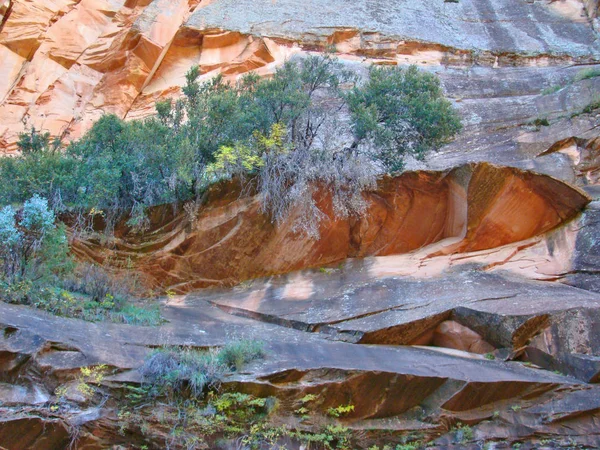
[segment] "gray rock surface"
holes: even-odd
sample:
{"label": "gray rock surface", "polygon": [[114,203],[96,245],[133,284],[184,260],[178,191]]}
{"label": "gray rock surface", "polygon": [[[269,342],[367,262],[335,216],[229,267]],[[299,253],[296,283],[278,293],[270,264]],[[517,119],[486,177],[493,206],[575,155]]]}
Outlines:
{"label": "gray rock surface", "polygon": [[460,49],[534,54],[567,54],[575,56],[598,56],[600,48],[596,35],[588,23],[574,20],[551,10],[546,2],[529,2],[522,0],[462,0],[455,2],[420,0],[395,0],[384,2],[372,0],[361,0],[349,2],[342,0],[310,0],[299,2],[292,0],[219,0],[195,11],[188,21],[186,26],[197,29],[218,28],[238,31],[245,33],[294,39],[331,34],[336,29],[357,29],[364,33],[380,33],[386,36],[406,40],[435,43]]}

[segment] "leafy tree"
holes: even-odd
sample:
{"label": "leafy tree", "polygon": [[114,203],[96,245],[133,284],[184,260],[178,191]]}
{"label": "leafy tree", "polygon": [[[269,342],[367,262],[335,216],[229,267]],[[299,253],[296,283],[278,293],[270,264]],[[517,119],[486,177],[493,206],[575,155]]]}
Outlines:
{"label": "leafy tree", "polygon": [[0,175],[4,188],[0,193],[0,204],[22,203],[34,195],[44,197],[57,212],[75,212],[84,224],[90,217],[89,212],[102,213],[108,232],[119,216],[128,215],[130,226],[143,231],[148,225],[147,209],[155,205],[199,200],[209,185],[223,178],[238,177],[243,183],[255,183],[263,199],[263,210],[279,223],[296,210],[296,229],[316,236],[322,214],[315,200],[317,185],[330,189],[335,213],[344,216],[361,214],[366,206],[361,193],[374,187],[380,173],[401,170],[405,154],[413,154],[419,157],[445,143],[460,130],[460,120],[443,94],[438,78],[415,68],[373,67],[366,81],[349,90],[341,87],[358,79],[330,54],[301,58],[286,62],[268,79],[250,73],[236,82],[228,82],[221,75],[200,83],[200,68],[194,67],[187,73],[182,99],[156,103],[157,116],[141,121],[124,121],[113,115],[105,115],[80,139],[72,143],[64,150],[46,134],[32,129],[20,137],[21,155],[15,158],[0,158]]}
{"label": "leafy tree", "polygon": [[453,109],[450,102],[444,98],[439,80],[435,75],[417,70],[417,66],[411,66],[407,69],[396,67],[383,67],[373,66],[370,70],[368,80],[362,85],[356,87],[346,96],[353,123],[355,139],[351,147],[355,148],[363,141],[373,139],[376,157],[381,160],[387,171],[393,172],[402,169],[404,155],[411,154],[421,157],[428,151],[437,149],[460,131],[461,127],[459,116]]}
{"label": "leafy tree", "polygon": [[17,212],[12,206],[7,206],[0,211],[0,259],[2,263],[2,271],[0,277],[6,286],[25,281],[36,283],[47,283],[69,272],[72,267],[70,259],[67,239],[64,225],[57,226],[54,212],[49,208],[47,200],[36,195],[24,203],[21,211]]}
{"label": "leafy tree", "polygon": [[54,152],[57,151],[60,145],[60,140],[56,139],[52,140],[49,132],[41,133],[34,128],[36,127],[31,127],[29,131],[20,134],[17,144],[18,148],[23,154],[47,152],[50,151]]}
{"label": "leafy tree", "polygon": [[64,209],[64,201],[69,202],[77,188],[77,179],[73,177],[76,161],[64,157],[59,148],[58,143],[51,143],[49,134],[40,132],[33,128],[28,132],[20,135],[19,147],[22,152],[18,157],[0,157],[0,178],[2,185],[0,192],[0,204],[21,204],[35,194],[39,195],[50,200],[54,208],[60,211]]}

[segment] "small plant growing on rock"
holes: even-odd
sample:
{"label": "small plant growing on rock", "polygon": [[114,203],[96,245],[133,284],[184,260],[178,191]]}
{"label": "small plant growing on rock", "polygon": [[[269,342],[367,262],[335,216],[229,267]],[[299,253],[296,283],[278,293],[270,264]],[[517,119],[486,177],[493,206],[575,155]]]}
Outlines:
{"label": "small plant growing on rock", "polygon": [[560,85],[553,85],[545,88],[541,91],[541,95],[549,95],[555,93],[559,91],[564,87]]}
{"label": "small plant growing on rock", "polygon": [[318,398],[319,397],[313,394],[308,394],[299,400],[304,404],[311,402],[312,402]]}
{"label": "small plant growing on rock", "polygon": [[597,68],[587,68],[582,70],[577,73],[574,79],[576,81],[581,81],[587,79],[589,79],[600,76],[600,68],[595,67]]}
{"label": "small plant growing on rock", "polygon": [[473,439],[474,434],[472,429],[469,425],[465,424],[457,424],[452,430],[455,434],[457,441],[461,443],[465,443]]}
{"label": "small plant growing on rock", "polygon": [[186,347],[182,348],[174,347],[161,348],[153,352],[146,360],[143,366],[139,369],[145,383],[149,385],[149,394],[154,395],[166,395],[172,399],[179,395],[189,394],[193,397],[201,397],[207,388],[218,388],[225,373],[232,370],[239,370],[247,363],[265,356],[263,344],[257,341],[242,340],[231,342],[219,350],[202,351]]}
{"label": "small plant growing on rock", "polygon": [[327,410],[327,414],[332,417],[337,418],[348,415],[349,413],[353,412],[355,408],[353,404],[349,404],[347,405],[341,405],[336,407],[332,407]]}
{"label": "small plant growing on rock", "polygon": [[421,448],[423,448],[423,443],[419,441],[414,442],[402,444],[397,445],[394,450],[417,450]]}
{"label": "small plant growing on rock", "polygon": [[600,96],[595,96],[590,103],[583,108],[582,113],[587,114],[589,114],[600,108]]}
{"label": "small plant growing on rock", "polygon": [[310,411],[308,407],[308,404],[313,402],[318,398],[316,395],[312,394],[307,394],[302,398],[300,399],[301,407],[295,410],[295,414],[300,415],[303,419],[308,418],[308,414]]}
{"label": "small plant growing on rock", "polygon": [[487,353],[484,355],[485,359],[490,360],[495,360],[496,358],[494,354],[492,353]]}
{"label": "small plant growing on rock", "polygon": [[105,364],[95,366],[83,367],[80,368],[80,374],[78,381],[77,390],[87,398],[91,398],[97,391],[97,387],[93,386],[101,383],[107,374],[108,368]]}
{"label": "small plant growing on rock", "polygon": [[195,350],[191,348],[178,348],[162,348],[152,353],[140,369],[144,382],[154,388],[153,395],[159,395],[164,394],[172,398],[189,390],[192,396],[197,397],[202,395],[206,387],[215,387],[219,385],[223,375],[228,370],[219,360],[216,350],[206,352]]}
{"label": "small plant growing on rock", "polygon": [[218,354],[218,357],[221,362],[231,370],[238,371],[245,365],[254,360],[261,359],[265,357],[264,345],[262,342],[253,340],[242,340],[232,342],[221,348]]}

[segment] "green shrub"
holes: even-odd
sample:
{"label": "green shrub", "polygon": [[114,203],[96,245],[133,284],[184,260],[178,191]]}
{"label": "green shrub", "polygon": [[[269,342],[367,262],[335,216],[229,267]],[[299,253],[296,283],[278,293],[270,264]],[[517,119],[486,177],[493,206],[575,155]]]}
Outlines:
{"label": "green shrub", "polygon": [[529,127],[531,127],[535,129],[535,131],[539,131],[543,126],[550,126],[550,123],[548,119],[544,117],[539,117],[529,121],[524,124]]}
{"label": "green shrub", "polygon": [[337,407],[332,407],[327,410],[327,414],[332,417],[338,418],[347,415],[352,412],[353,412],[355,408],[353,404],[349,404],[347,405],[340,405]]}
{"label": "green shrub", "polygon": [[590,114],[599,109],[600,109],[600,97],[595,97],[591,102],[582,109],[582,113],[586,114]]}
{"label": "green shrub", "polygon": [[76,268],[63,282],[63,287],[71,292],[81,294],[85,296],[90,300],[96,302],[101,302],[106,300],[109,295],[118,307],[124,306],[126,301],[132,298],[138,289],[138,281],[136,276],[130,272],[122,271],[113,273],[101,266],[95,264],[85,263],[81,263]]}
{"label": "green shrub", "polygon": [[170,397],[180,396],[188,393],[195,397],[201,397],[207,388],[217,388],[220,384],[224,374],[231,370],[239,370],[250,361],[264,357],[263,345],[259,342],[246,340],[231,342],[219,350],[202,351],[189,348],[168,347],[159,349],[151,353],[140,370],[145,383],[149,384],[153,389],[153,395],[166,395]]}
{"label": "green shrub", "polygon": [[262,359],[265,355],[264,346],[263,342],[251,340],[241,340],[239,341],[234,341],[221,348],[218,354],[219,360],[227,367],[231,370],[238,371],[245,365],[257,359]]}
{"label": "green shrub", "polygon": [[[69,253],[69,248],[64,225],[55,223],[55,216],[53,211],[49,208],[47,200],[35,195],[27,200],[20,211],[15,210],[11,205],[0,210],[0,258],[2,270],[0,274],[4,293],[0,292],[0,298],[8,299],[8,286],[22,286],[23,297],[18,302],[26,301],[29,294],[36,287],[54,283],[71,270],[73,266]],[[13,289],[9,301],[16,301],[14,294],[17,290]]]}
{"label": "green shrub", "polygon": [[457,424],[452,430],[455,434],[457,441],[461,443],[465,443],[472,440],[474,436],[473,428],[466,424]]}
{"label": "green shrub", "polygon": [[452,107],[449,101],[444,98],[439,80],[435,75],[418,70],[416,66],[412,66],[407,69],[385,66],[373,66],[370,71],[368,80],[364,85],[354,88],[347,97],[353,121],[355,136],[354,147],[362,140],[372,139],[378,148],[377,155],[388,171],[393,172],[403,169],[403,158],[407,153],[421,157],[428,151],[438,148],[447,142],[462,129],[459,117]]}
{"label": "green shrub", "polygon": [[161,348],[150,355],[140,370],[145,383],[150,384],[155,390],[156,395],[165,395],[169,396],[182,395],[188,388],[194,397],[198,397],[202,395],[206,387],[215,387],[219,385],[226,368],[219,360],[216,351],[205,352],[187,348]]}
{"label": "green shrub", "polygon": [[587,68],[582,70],[577,73],[575,77],[575,81],[581,81],[587,79],[589,79],[600,76],[600,68],[595,67],[593,68]]}
{"label": "green shrub", "polygon": [[361,214],[366,206],[361,193],[374,187],[377,177],[384,172],[402,169],[402,158],[409,153],[419,156],[448,142],[461,128],[458,116],[444,96],[439,81],[434,75],[420,71],[414,66],[407,69],[383,67],[372,68],[366,81],[345,93],[341,86],[356,82],[357,77],[330,55],[305,57],[286,62],[269,79],[250,74],[231,84],[220,75],[204,83],[197,82],[200,72],[196,66],[187,73],[182,98],[176,101],[163,101],[156,104],[157,117],[126,122],[113,115],[104,116],[81,138],[63,149],[45,133],[32,129],[21,135],[19,144],[22,154],[17,157],[0,157],[0,205],[21,203],[35,194],[46,197],[56,211],[77,214],[82,227],[88,226],[94,216],[101,215],[108,233],[118,218],[127,217],[129,226],[142,231],[148,227],[147,209],[155,205],[199,200],[209,185],[223,178],[239,177],[257,185],[264,200],[263,209],[276,222],[284,220],[293,208],[301,213],[297,230],[316,236],[320,219],[324,216],[314,200],[315,184],[324,184],[333,192],[334,212],[341,217]]}
{"label": "green shrub", "polygon": [[100,267],[83,264],[76,268],[69,249],[65,225],[56,221],[55,213],[44,198],[35,195],[27,201],[19,211],[9,205],[0,211],[0,300],[11,303],[26,304],[60,316],[81,318],[92,321],[106,320],[137,325],[157,325],[161,323],[159,307],[143,308],[126,303],[136,285],[125,275],[113,276]]}
{"label": "green shrub", "polygon": [[160,326],[164,321],[161,316],[159,305],[148,307],[142,307],[131,304],[126,304],[119,310],[111,312],[110,319],[111,321],[119,323],[125,323],[130,325],[147,326]]}
{"label": "green shrub", "polygon": [[560,85],[553,85],[545,88],[541,91],[541,95],[549,95],[555,93],[559,91],[564,87]]}

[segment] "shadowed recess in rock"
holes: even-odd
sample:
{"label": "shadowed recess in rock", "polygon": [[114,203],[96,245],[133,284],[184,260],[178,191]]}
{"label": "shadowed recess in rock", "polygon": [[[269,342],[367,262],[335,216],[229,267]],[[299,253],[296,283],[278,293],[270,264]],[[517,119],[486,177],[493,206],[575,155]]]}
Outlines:
{"label": "shadowed recess in rock", "polygon": [[93,241],[77,240],[73,247],[80,258],[102,263],[109,260],[114,264],[124,260],[146,274],[154,284],[181,292],[210,286],[231,285],[252,278],[338,262],[350,257],[382,256],[406,253],[429,246],[431,256],[469,252],[493,248],[524,240],[551,230],[575,217],[590,200],[583,192],[551,177],[487,164],[473,164],[446,172],[408,172],[395,178],[386,177],[380,181],[377,191],[364,193],[370,205],[364,216],[345,219],[334,219],[331,200],[325,192],[320,193],[319,206],[328,217],[320,224],[320,239],[315,240],[293,232],[294,211],[285,223],[275,227],[267,216],[260,212],[260,198],[240,195],[235,182],[214,187],[192,222],[185,212],[173,216],[172,207],[156,208],[151,212],[152,228],[142,236],[134,233],[122,225],[115,230],[114,251]]}

